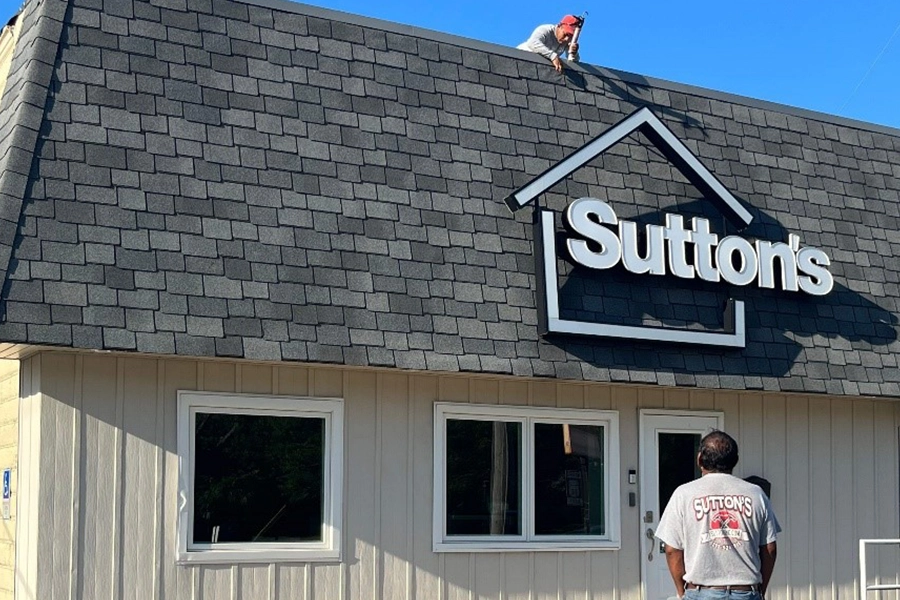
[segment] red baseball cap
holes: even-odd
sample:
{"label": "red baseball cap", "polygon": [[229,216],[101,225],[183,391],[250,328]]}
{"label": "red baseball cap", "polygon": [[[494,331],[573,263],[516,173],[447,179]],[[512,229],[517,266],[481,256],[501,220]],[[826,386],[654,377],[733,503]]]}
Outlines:
{"label": "red baseball cap", "polygon": [[560,20],[559,26],[563,28],[563,30],[570,34],[574,35],[575,28],[579,23],[579,19],[572,15],[566,15]]}

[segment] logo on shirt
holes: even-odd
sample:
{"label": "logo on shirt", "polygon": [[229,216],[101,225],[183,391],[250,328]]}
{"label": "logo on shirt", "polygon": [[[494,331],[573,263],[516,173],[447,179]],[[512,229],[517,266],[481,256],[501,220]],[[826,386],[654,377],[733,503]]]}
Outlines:
{"label": "logo on shirt", "polygon": [[693,499],[693,504],[696,520],[708,519],[708,529],[700,534],[700,543],[707,544],[723,549],[732,548],[735,542],[749,542],[749,535],[742,527],[741,515],[749,519],[752,515],[752,498],[741,495],[712,495]]}

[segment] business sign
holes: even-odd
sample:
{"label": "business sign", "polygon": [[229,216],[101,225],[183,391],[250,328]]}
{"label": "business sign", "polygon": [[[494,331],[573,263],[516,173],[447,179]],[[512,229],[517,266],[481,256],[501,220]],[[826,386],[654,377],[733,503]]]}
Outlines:
{"label": "business sign", "polygon": [[[830,293],[834,282],[829,270],[830,258],[823,250],[801,245],[799,236],[790,233],[786,241],[749,240],[737,235],[720,236],[712,232],[708,219],[694,217],[688,226],[681,215],[665,214],[663,225],[648,224],[641,229],[637,223],[620,219],[611,205],[603,199],[584,197],[570,203],[563,215],[567,231],[564,243],[566,258],[584,268],[599,272],[618,267],[636,275],[667,276],[734,286],[756,285],[761,288],[800,292],[818,296]],[[744,303],[733,299],[727,301],[721,330],[702,330],[564,319],[560,312],[555,214],[542,208],[535,219],[535,251],[542,333],[562,333],[692,344],[744,347],[746,342]],[[699,189],[716,203],[723,215],[741,229],[752,223],[752,216],[648,108],[644,108],[624,120],[507,198],[506,203],[515,211],[634,131],[639,130]]]}

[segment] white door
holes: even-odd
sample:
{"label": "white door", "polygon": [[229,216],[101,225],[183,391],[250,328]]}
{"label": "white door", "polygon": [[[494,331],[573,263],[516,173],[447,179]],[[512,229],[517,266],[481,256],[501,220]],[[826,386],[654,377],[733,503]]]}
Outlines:
{"label": "white door", "polygon": [[640,416],[639,474],[641,506],[640,517],[643,600],[664,600],[675,596],[675,588],[668,570],[662,545],[653,537],[659,518],[675,488],[700,476],[699,468],[696,463],[700,439],[711,430],[723,428],[724,419],[722,413],[684,411],[643,410]]}

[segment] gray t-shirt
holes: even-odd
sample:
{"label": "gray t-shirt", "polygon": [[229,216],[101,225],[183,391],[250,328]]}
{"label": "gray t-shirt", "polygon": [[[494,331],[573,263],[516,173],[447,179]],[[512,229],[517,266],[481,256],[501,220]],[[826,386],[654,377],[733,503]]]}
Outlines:
{"label": "gray t-shirt", "polygon": [[770,503],[761,488],[729,474],[710,473],[676,489],[665,509],[656,532],[657,538],[674,548],[684,550],[686,572],[684,578],[686,582],[702,585],[740,585],[761,583],[759,547],[775,541],[777,535],[781,530]]}
{"label": "gray t-shirt", "polygon": [[531,35],[529,39],[517,46],[518,49],[534,52],[543,55],[551,61],[563,54],[568,48],[568,44],[561,44],[556,37],[556,25],[549,24],[537,27]]}

